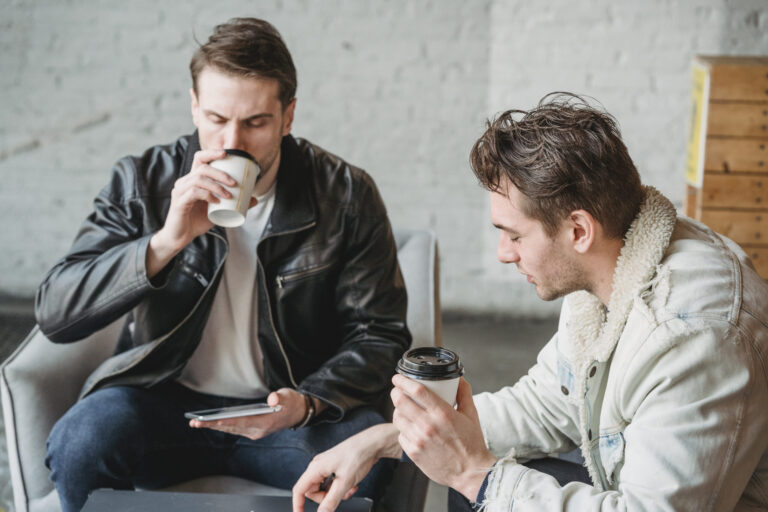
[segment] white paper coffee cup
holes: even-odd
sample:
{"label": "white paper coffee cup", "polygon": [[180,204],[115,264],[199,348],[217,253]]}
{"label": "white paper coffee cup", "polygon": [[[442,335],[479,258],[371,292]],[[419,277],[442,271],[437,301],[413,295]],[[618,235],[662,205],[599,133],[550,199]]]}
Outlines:
{"label": "white paper coffee cup", "polygon": [[406,352],[397,364],[397,372],[420,383],[434,392],[449,404],[456,406],[456,397],[460,378],[463,374],[464,370],[457,354],[451,350],[439,347],[417,347]]}
{"label": "white paper coffee cup", "polygon": [[261,170],[255,159],[248,152],[232,149],[225,149],[226,157],[210,162],[210,166],[225,172],[238,182],[233,188],[222,184],[222,186],[232,194],[232,198],[220,198],[220,203],[208,203],[208,219],[215,224],[224,227],[238,227],[244,223],[255,184],[260,174]]}

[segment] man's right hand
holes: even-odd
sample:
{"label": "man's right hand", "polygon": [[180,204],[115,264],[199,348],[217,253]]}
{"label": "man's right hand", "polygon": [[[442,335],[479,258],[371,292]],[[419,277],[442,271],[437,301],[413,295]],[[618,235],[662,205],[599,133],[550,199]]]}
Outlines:
{"label": "man's right hand", "polygon": [[209,163],[225,156],[224,150],[199,150],[195,154],[190,172],[176,181],[171,194],[171,204],[163,227],[151,238],[147,255],[147,274],[150,279],[161,271],[181,250],[193,240],[213,227],[207,216],[208,203],[218,203],[220,198],[230,198],[231,194],[222,185],[234,186],[238,183],[225,172],[211,167]]}
{"label": "man's right hand", "polygon": [[[334,512],[342,500],[348,499],[357,491],[357,486],[380,458],[385,457],[398,459],[403,455],[397,440],[399,432],[390,422],[373,426],[349,438],[332,448],[315,456],[304,473],[293,487],[293,512],[304,512],[305,496],[320,504],[317,512]],[[320,488],[322,483],[330,475],[335,475],[326,491]]]}

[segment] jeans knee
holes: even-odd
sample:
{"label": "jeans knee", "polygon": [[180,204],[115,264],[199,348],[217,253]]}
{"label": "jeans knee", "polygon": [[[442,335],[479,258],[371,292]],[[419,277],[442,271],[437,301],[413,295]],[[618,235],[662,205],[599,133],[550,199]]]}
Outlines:
{"label": "jeans knee", "polygon": [[141,441],[137,438],[141,431],[136,419],[127,414],[121,414],[117,408],[108,406],[103,400],[86,400],[78,403],[65,414],[54,426],[47,441],[46,465],[52,470],[61,469],[63,473],[75,474],[87,469],[99,467],[102,463],[122,453],[128,454],[137,452]]}

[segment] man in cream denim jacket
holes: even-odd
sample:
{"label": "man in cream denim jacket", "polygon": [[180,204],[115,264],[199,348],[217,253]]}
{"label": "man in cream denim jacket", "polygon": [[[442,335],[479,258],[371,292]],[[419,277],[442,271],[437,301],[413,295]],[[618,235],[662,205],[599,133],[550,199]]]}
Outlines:
{"label": "man in cream denim jacket", "polygon": [[[500,233],[498,256],[503,263],[514,263],[545,301],[565,296],[557,334],[544,348],[529,373],[513,386],[473,397],[465,381],[460,385],[457,410],[452,409],[422,386],[400,376],[393,377],[394,426],[381,425],[347,440],[339,453],[335,448],[317,457],[294,489],[294,496],[324,499],[320,509],[331,510],[346,490],[342,482],[326,494],[316,492],[316,481],[331,470],[355,484],[378,456],[398,456],[397,444],[431,479],[451,487],[486,511],[743,511],[768,509],[768,288],[738,246],[699,223],[677,216],[673,205],[655,189],[643,187],[613,118],[571,95],[547,97],[530,112],[507,111],[494,121],[473,148],[471,162],[476,175],[491,194],[491,218]],[[580,447],[589,477],[556,478],[533,462]],[[341,464],[341,452],[354,461]]]}
{"label": "man in cream denim jacket", "polygon": [[[488,510],[636,510],[713,511],[764,510],[768,503],[768,387],[765,369],[768,345],[768,290],[737,246],[690,219],[677,219],[672,205],[656,191],[648,190],[641,212],[629,232],[617,262],[608,312],[596,296],[586,292],[571,293],[564,301],[558,332],[539,354],[537,364],[515,386],[474,397],[487,446],[499,459],[490,475],[485,501]],[[553,478],[516,463],[568,450],[579,445],[594,485],[572,484],[560,486]]]}

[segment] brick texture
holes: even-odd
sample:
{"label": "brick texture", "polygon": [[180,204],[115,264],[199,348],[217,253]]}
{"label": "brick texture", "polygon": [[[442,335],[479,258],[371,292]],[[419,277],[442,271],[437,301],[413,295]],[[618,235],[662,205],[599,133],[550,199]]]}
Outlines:
{"label": "brick texture", "polygon": [[548,317],[558,304],[541,302],[513,268],[505,268],[495,260],[496,234],[489,223],[487,194],[478,187],[468,167],[468,154],[487,117],[508,107],[529,108],[549,90],[570,90],[595,97],[619,119],[626,141],[646,182],[658,187],[678,204],[682,204],[684,152],[690,94],[690,63],[694,53],[768,54],[768,6],[764,0],[651,0],[642,3],[612,0],[527,2],[521,0],[359,1],[229,1],[220,4],[199,0],[170,4],[145,0],[88,2],[41,0],[33,2],[4,0],[0,25],[0,178],[0,229],[4,254],[0,260],[0,294],[31,296],[44,274],[70,244],[97,191],[104,185],[115,159],[190,132],[188,63],[197,39],[204,41],[214,24],[235,16],[257,16],[270,20],[282,32],[299,71],[298,109],[293,134],[306,137],[369,171],[377,181],[395,226],[434,229],[440,240],[443,304],[447,309]]}

